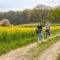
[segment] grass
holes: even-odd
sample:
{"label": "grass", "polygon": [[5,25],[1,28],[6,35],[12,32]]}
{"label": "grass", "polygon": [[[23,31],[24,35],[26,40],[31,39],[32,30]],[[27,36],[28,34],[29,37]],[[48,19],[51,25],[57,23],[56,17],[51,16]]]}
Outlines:
{"label": "grass", "polygon": [[60,26],[60,23],[54,23],[50,24],[53,26]]}
{"label": "grass", "polygon": [[[59,40],[60,40],[60,36],[56,36],[58,37],[55,37],[51,39],[50,39],[44,44],[38,44],[36,47],[32,48],[29,52],[28,50],[27,57],[31,60],[38,60],[39,57],[45,49],[49,48],[51,45],[55,43]],[[60,60],[60,57],[59,58]]]}
{"label": "grass", "polygon": [[36,38],[37,37],[32,37],[34,38],[30,38],[18,40],[13,41],[13,40],[8,42],[4,41],[6,42],[0,42],[0,55],[4,54],[12,50],[13,49],[15,49],[26,45],[34,42]]}
{"label": "grass", "polygon": [[56,60],[60,60],[60,54],[59,52]]}

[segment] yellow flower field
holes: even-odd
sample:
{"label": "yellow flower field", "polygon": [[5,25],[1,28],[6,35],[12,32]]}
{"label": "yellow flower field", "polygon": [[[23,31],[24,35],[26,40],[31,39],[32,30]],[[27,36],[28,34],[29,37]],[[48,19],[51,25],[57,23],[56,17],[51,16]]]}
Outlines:
{"label": "yellow flower field", "polygon": [[[19,32],[27,32],[25,33],[31,32],[35,32],[36,28],[37,27],[23,27],[17,26],[16,28],[16,26],[4,27],[1,26],[0,28],[0,32],[6,32],[10,33]],[[60,26],[51,26],[51,30],[60,30]],[[44,26],[43,31],[45,28]]]}
{"label": "yellow flower field", "polygon": [[26,33],[30,32],[34,32],[36,29],[36,27],[17,27],[13,26],[15,27],[0,27],[0,32],[6,32],[10,33],[19,32],[26,32]]}
{"label": "yellow flower field", "polygon": [[51,30],[60,30],[60,26],[51,26]]}

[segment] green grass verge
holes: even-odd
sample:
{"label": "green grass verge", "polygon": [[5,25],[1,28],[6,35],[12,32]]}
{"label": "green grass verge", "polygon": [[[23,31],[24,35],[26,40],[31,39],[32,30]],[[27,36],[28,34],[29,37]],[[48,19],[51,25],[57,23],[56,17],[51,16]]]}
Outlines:
{"label": "green grass verge", "polygon": [[60,23],[51,23],[52,26],[60,26]]}
{"label": "green grass verge", "polygon": [[56,60],[60,60],[60,54],[59,52]]}
{"label": "green grass verge", "polygon": [[32,37],[34,38],[30,38],[18,40],[13,41],[13,40],[7,43],[4,42],[0,43],[0,55],[4,54],[14,49],[18,49],[17,48],[25,46],[36,41],[36,37]]}
{"label": "green grass verge", "polygon": [[[50,38],[47,42],[46,40],[46,43],[42,44],[37,44],[37,46],[33,48],[29,51],[28,52],[26,56],[28,57],[27,60],[29,58],[31,60],[38,60],[39,57],[45,49],[49,48],[51,45],[55,43],[59,40],[60,40],[60,36],[56,36],[58,37],[55,37],[51,39]],[[59,57],[59,59],[60,59],[60,58]]]}

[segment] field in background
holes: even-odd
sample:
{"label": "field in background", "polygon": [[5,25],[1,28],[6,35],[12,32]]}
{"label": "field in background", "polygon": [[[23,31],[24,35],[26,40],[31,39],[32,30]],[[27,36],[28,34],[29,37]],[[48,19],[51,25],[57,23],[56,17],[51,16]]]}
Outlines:
{"label": "field in background", "polygon": [[[12,49],[17,49],[15,48],[21,47],[33,42],[37,41],[37,38],[36,27],[28,27],[14,26],[7,27],[9,26],[5,27],[0,27],[0,55],[9,51]],[[58,24],[57,26],[53,25],[51,27],[51,36],[55,35],[60,32],[60,26]],[[45,28],[43,28],[43,38],[45,38],[46,37],[45,32]]]}
{"label": "field in background", "polygon": [[[17,26],[33,26],[33,27],[38,25],[38,23],[30,23],[26,24],[16,25]],[[60,23],[51,23],[52,26],[60,26]]]}

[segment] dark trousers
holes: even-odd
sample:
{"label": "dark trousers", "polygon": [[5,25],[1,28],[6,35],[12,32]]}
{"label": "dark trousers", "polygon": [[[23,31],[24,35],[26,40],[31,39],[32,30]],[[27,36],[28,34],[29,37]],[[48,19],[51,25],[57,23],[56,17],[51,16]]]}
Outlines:
{"label": "dark trousers", "polygon": [[50,35],[50,30],[46,30],[46,37],[49,37]]}

